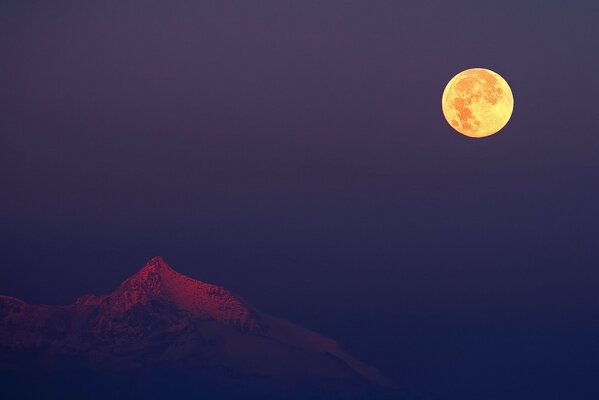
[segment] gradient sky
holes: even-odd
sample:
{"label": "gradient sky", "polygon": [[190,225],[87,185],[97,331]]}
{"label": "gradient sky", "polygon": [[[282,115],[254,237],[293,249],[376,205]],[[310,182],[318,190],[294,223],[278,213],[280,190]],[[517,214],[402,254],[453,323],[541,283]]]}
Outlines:
{"label": "gradient sky", "polygon": [[[106,293],[155,255],[161,255],[183,274],[228,287],[265,312],[281,316],[337,339],[349,352],[376,366],[412,392],[443,399],[595,399],[599,397],[599,125],[599,1],[292,1],[250,2],[162,0],[48,1],[2,0],[0,8],[0,292],[34,302],[66,304],[83,293]],[[499,134],[479,141],[460,136],[445,123],[440,106],[441,93],[452,75],[471,67],[488,67],[505,77],[514,92],[515,108],[511,121]]]}

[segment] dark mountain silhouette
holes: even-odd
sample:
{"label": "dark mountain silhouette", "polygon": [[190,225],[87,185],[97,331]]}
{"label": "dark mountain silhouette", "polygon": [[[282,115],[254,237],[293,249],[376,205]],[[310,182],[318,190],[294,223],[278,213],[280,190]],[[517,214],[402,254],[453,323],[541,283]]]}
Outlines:
{"label": "dark mountain silhouette", "polygon": [[224,288],[189,278],[176,272],[161,257],[155,257],[134,275],[125,281],[111,294],[101,296],[85,295],[69,306],[30,305],[13,297],[0,297],[0,377],[5,393],[16,398],[206,398],[375,398],[388,396],[393,385],[371,367],[356,360],[339,348],[334,341],[292,323],[262,313],[249,306],[243,299]]}

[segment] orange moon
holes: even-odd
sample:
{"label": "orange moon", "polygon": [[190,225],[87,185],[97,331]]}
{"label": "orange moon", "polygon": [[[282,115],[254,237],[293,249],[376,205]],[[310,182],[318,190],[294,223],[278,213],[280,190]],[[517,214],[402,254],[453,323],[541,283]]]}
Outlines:
{"label": "orange moon", "polygon": [[513,111],[514,100],[510,86],[500,75],[491,70],[480,68],[474,68],[460,72],[451,79],[444,90],[442,98],[442,108],[445,118],[451,127],[463,135],[474,138],[480,138],[489,136],[498,132],[508,123]]}

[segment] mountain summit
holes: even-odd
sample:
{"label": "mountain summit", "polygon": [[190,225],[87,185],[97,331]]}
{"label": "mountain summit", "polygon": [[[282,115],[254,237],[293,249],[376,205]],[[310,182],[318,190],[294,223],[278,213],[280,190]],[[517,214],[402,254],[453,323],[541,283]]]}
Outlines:
{"label": "mountain summit", "polygon": [[231,326],[247,332],[259,332],[261,328],[259,318],[241,299],[224,288],[192,279],[177,272],[161,257],[154,257],[148,261],[146,265],[135,274],[122,283],[113,293],[105,296],[85,296],[77,300],[76,304],[93,305],[98,305],[113,312],[125,312],[137,305],[146,305],[153,301],[159,301],[171,304],[194,317],[208,317],[225,325]]}
{"label": "mountain summit", "polygon": [[[103,296],[87,295],[81,297],[71,306],[30,305],[18,299],[0,296],[0,370],[19,374],[25,371],[51,371],[59,375],[74,368],[86,372],[89,380],[114,380],[116,376],[137,376],[119,381],[126,387],[132,382],[146,380],[138,375],[163,377],[167,370],[175,376],[174,381],[185,380],[186,393],[205,393],[204,389],[211,387],[216,398],[221,395],[227,398],[263,398],[264,393],[280,393],[276,396],[287,396],[286,392],[335,393],[343,398],[362,398],[348,395],[362,393],[367,398],[392,385],[373,368],[356,360],[345,352],[332,340],[287,321],[273,317],[252,308],[243,299],[224,288],[189,278],[177,272],[162,258],[154,257],[136,273],[122,283],[111,293]],[[106,388],[120,387],[111,382]],[[128,388],[128,396],[137,396]],[[14,393],[20,397],[27,398],[23,393]]]}

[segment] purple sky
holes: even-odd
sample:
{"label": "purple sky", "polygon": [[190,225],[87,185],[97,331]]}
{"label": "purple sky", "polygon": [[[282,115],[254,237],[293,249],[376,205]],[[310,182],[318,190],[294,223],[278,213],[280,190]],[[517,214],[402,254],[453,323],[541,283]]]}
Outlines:
{"label": "purple sky", "polygon": [[[83,292],[106,293],[155,254],[164,256],[179,272],[232,289],[264,311],[287,318],[335,338],[351,352],[416,392],[429,392],[446,398],[474,399],[597,398],[599,373],[599,252],[597,228],[599,221],[599,24],[599,3],[592,1],[435,2],[431,1],[312,1],[244,2],[200,1],[5,1],[0,2],[0,172],[0,292],[32,302],[68,303]],[[455,73],[470,67],[492,68],[510,83],[516,100],[513,117],[503,132],[484,140],[467,139],[453,132],[442,117],[440,99],[444,86]]]}

